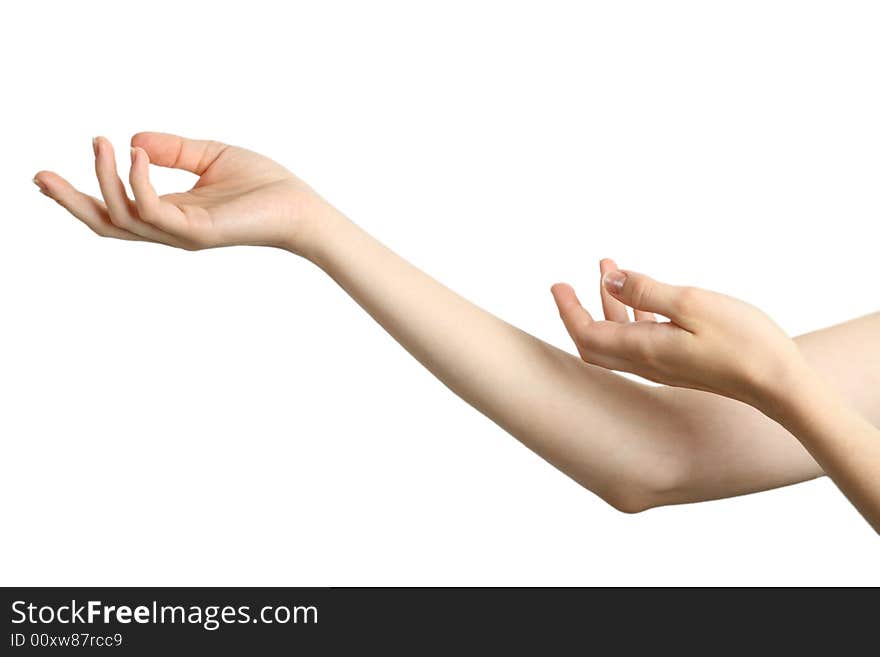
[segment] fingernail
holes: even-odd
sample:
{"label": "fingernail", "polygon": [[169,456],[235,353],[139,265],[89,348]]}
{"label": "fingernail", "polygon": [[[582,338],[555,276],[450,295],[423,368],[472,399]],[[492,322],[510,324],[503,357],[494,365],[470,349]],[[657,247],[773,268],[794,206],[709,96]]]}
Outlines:
{"label": "fingernail", "polygon": [[35,177],[33,179],[34,184],[39,188],[40,192],[45,193],[47,188],[46,188],[44,184]]}
{"label": "fingernail", "polygon": [[92,143],[94,154],[97,158],[98,152],[98,140],[97,136],[92,138]]}
{"label": "fingernail", "polygon": [[135,163],[136,155],[136,148],[132,147],[131,146],[130,151],[131,163],[133,164]]}
{"label": "fingernail", "polygon": [[619,294],[621,293],[627,278],[626,274],[619,270],[613,270],[605,273],[602,279],[603,285],[607,291],[613,294]]}

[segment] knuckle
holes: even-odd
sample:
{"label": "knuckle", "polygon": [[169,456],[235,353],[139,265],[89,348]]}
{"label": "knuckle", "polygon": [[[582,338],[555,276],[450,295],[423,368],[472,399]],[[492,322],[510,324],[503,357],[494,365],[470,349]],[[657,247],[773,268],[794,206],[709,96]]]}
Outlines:
{"label": "knuckle", "polygon": [[138,217],[143,221],[152,225],[156,225],[158,212],[157,212],[155,207],[148,203],[141,201],[137,201],[136,208]]}
{"label": "knuckle", "polygon": [[211,165],[227,147],[224,143],[213,140],[209,140],[205,142],[200,155],[198,165],[200,169],[204,169]]}
{"label": "knuckle", "polygon": [[642,279],[639,279],[634,282],[631,294],[631,299],[634,306],[638,308],[650,303],[653,287],[650,281]]}
{"label": "knuckle", "polygon": [[698,310],[703,297],[703,291],[698,288],[688,286],[680,288],[676,300],[676,306],[678,311],[683,314],[691,314]]}
{"label": "knuckle", "polygon": [[118,208],[113,211],[108,212],[109,219],[111,224],[119,228],[126,228],[132,224],[131,208],[119,209]]}
{"label": "knuckle", "polygon": [[633,338],[630,345],[630,352],[641,362],[647,364],[652,364],[655,360],[656,352],[650,340],[645,339]]}
{"label": "knuckle", "polygon": [[572,329],[576,342],[586,347],[590,345],[593,341],[592,331],[590,329],[590,322],[584,322],[572,320]]}
{"label": "knuckle", "polygon": [[631,331],[620,340],[620,349],[623,356],[635,362],[644,362],[653,358],[653,352],[648,341]]}
{"label": "knuckle", "polygon": [[661,368],[663,362],[662,351],[654,341],[650,340],[644,340],[642,346],[640,356],[644,365],[653,370]]}
{"label": "knuckle", "polygon": [[610,325],[597,324],[586,331],[580,341],[580,345],[585,351],[590,352],[593,356],[612,357],[616,357],[621,356],[624,348],[619,332],[616,330],[619,325],[612,327]]}

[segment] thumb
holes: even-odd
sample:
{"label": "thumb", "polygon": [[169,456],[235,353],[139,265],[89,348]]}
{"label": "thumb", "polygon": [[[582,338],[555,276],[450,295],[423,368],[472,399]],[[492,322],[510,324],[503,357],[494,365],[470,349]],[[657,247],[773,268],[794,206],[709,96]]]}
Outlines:
{"label": "thumb", "polygon": [[557,283],[550,288],[559,312],[560,316],[567,331],[577,346],[581,337],[593,321],[589,313],[581,304],[572,287],[563,283]]}
{"label": "thumb", "polygon": [[131,140],[131,146],[141,148],[146,152],[151,163],[155,165],[185,170],[200,175],[214,162],[227,146],[220,142],[215,141],[190,139],[167,133],[151,132],[142,132],[133,136]]}
{"label": "thumb", "polygon": [[682,298],[685,288],[659,282],[645,275],[630,271],[614,270],[605,273],[602,278],[602,286],[613,296],[634,309],[656,313],[666,316],[682,327],[687,328],[688,320],[682,314]]}

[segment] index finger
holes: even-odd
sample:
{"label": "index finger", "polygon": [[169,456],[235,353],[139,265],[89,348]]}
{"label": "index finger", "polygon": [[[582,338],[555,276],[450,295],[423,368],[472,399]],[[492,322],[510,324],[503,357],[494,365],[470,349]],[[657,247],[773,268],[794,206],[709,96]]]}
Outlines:
{"label": "index finger", "polygon": [[616,262],[609,258],[605,258],[600,261],[600,293],[605,319],[610,321],[624,323],[629,322],[629,316],[627,308],[622,302],[612,296],[601,282],[602,278],[606,272],[619,269]]}

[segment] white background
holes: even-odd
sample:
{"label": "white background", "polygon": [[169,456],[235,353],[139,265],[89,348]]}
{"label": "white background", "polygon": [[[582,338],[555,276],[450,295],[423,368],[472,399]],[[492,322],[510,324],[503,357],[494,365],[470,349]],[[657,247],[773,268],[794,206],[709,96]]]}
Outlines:
{"label": "white background", "polygon": [[[659,278],[717,289],[759,304],[794,335],[876,310],[880,195],[880,8],[873,2],[363,3],[43,3],[6,7],[0,37],[3,95],[0,393],[0,583],[25,585],[704,584],[880,584],[876,536],[827,479],[732,500],[621,515],[543,462],[436,382],[327,278],[305,261],[271,249],[237,248],[191,253],[150,245],[101,240],[36,191],[30,177],[48,167],[95,194],[90,139],[106,134],[127,160],[127,140],[138,130],[160,130],[240,144],[279,160],[382,240],[459,292],[523,329],[569,349],[547,288],[558,279],[573,281],[595,309],[596,260],[606,255]],[[191,184],[189,174],[154,171],[160,192]]]}

